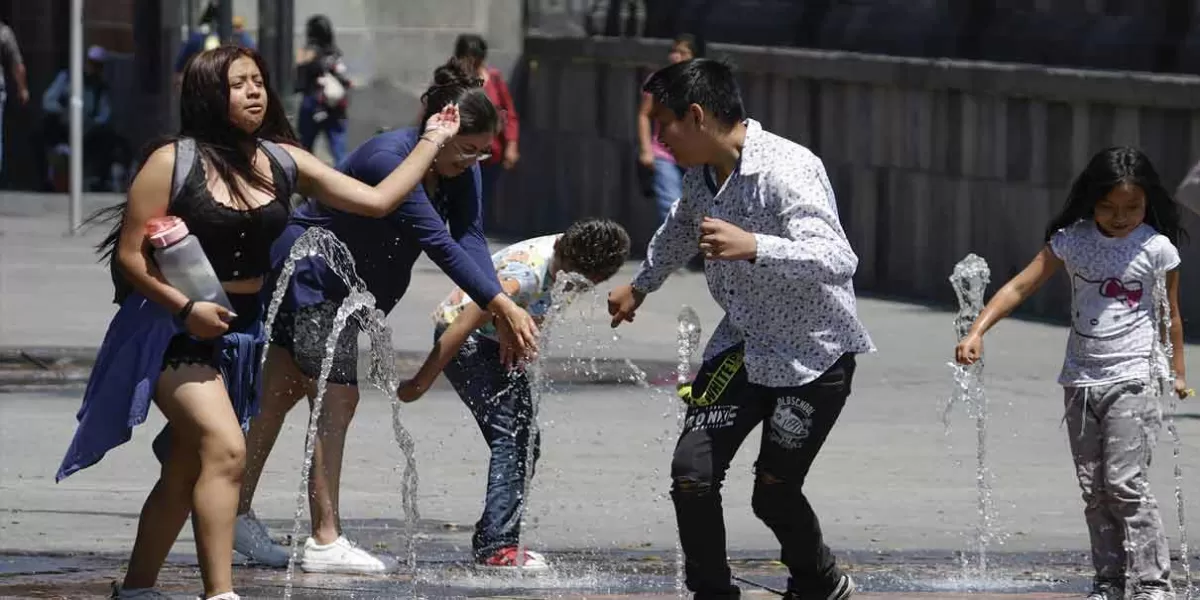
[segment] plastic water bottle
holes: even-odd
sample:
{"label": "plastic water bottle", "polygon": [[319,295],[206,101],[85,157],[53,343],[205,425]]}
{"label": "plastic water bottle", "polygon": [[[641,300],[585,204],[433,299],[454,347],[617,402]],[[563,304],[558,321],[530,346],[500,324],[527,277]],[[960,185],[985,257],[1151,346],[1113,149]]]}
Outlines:
{"label": "plastic water bottle", "polygon": [[191,300],[217,303],[233,312],[233,308],[213,268],[205,255],[198,238],[190,234],[182,219],[172,216],[152,219],[148,224],[147,233],[151,244],[154,248],[153,255],[158,266],[169,284],[178,289]]}

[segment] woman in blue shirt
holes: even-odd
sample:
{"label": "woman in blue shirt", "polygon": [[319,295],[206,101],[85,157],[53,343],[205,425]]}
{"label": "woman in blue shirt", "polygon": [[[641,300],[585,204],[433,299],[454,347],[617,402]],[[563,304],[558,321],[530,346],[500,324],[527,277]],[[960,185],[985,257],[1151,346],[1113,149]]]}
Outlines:
{"label": "woman in blue shirt", "polygon": [[[480,80],[453,63],[436,69],[434,82],[422,99],[430,115],[453,103],[458,105],[460,124],[458,135],[442,147],[432,168],[400,209],[381,219],[359,217],[310,202],[298,208],[271,252],[275,271],[278,275],[296,239],[312,225],[328,229],[347,245],[355,261],[357,271],[383,312],[390,312],[407,289],[415,262],[424,251],[452,280],[495,316],[508,357],[533,354],[538,329],[529,315],[504,294],[496,276],[482,228],[479,160],[485,160],[499,124],[498,113],[484,92]],[[263,466],[288,412],[303,395],[313,396],[327,338],[338,307],[349,291],[320,257],[298,261],[274,324],[265,367],[261,413],[253,420],[247,439],[248,461],[239,510],[236,550],[260,563],[285,566],[290,553],[270,540],[267,530],[251,513],[252,498]],[[338,493],[345,434],[359,399],[357,384],[357,328],[348,326],[338,339],[309,480],[313,535],[306,542],[300,568],[310,572],[370,573],[391,570],[395,563],[368,553],[342,536],[338,518]],[[345,173],[368,184],[387,174],[415,148],[422,131],[411,128],[379,134],[350,154],[340,168]]]}

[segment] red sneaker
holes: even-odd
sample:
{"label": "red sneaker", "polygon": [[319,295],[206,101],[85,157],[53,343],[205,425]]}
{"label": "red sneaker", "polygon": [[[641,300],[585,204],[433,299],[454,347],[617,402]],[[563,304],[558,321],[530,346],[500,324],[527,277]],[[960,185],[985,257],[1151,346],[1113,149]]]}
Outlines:
{"label": "red sneaker", "polygon": [[521,569],[533,571],[549,570],[549,566],[544,556],[536,552],[525,550],[523,560],[518,559],[518,550],[516,546],[509,546],[497,550],[485,559],[477,563],[481,567],[499,569]]}

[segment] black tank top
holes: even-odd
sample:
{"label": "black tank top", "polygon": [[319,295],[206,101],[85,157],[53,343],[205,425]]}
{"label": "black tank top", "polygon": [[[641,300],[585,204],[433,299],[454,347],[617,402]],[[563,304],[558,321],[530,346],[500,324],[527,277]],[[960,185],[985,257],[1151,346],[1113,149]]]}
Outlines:
{"label": "black tank top", "polygon": [[225,281],[252,279],[267,274],[270,270],[270,247],[286,227],[290,214],[291,183],[285,171],[269,153],[264,152],[269,160],[276,194],[274,199],[266,204],[247,210],[235,209],[217,202],[207,187],[204,164],[200,153],[196,152],[194,162],[180,192],[171,204],[168,212],[184,220],[190,233],[196,236],[219,279]]}

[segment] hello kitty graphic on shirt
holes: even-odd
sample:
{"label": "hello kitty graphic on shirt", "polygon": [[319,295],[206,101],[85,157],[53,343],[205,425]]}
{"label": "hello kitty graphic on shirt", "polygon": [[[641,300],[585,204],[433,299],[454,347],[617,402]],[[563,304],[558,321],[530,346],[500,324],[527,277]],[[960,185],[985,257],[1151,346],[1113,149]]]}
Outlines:
{"label": "hello kitty graphic on shirt", "polygon": [[1110,277],[1099,280],[1088,279],[1076,272],[1072,277],[1074,303],[1073,331],[1078,335],[1094,339],[1114,339],[1129,333],[1150,315],[1142,303],[1146,295],[1141,280],[1122,281],[1119,277]]}
{"label": "hello kitty graphic on shirt", "polygon": [[1151,352],[1154,341],[1155,310],[1153,292],[1157,280],[1180,265],[1179,253],[1171,242],[1145,223],[1124,237],[1116,238],[1103,235],[1092,220],[1082,220],[1056,232],[1050,239],[1050,250],[1063,262],[1072,284],[1072,326],[1059,382],[1063,386],[1078,387],[1110,384],[1124,381],[1149,378]]}

